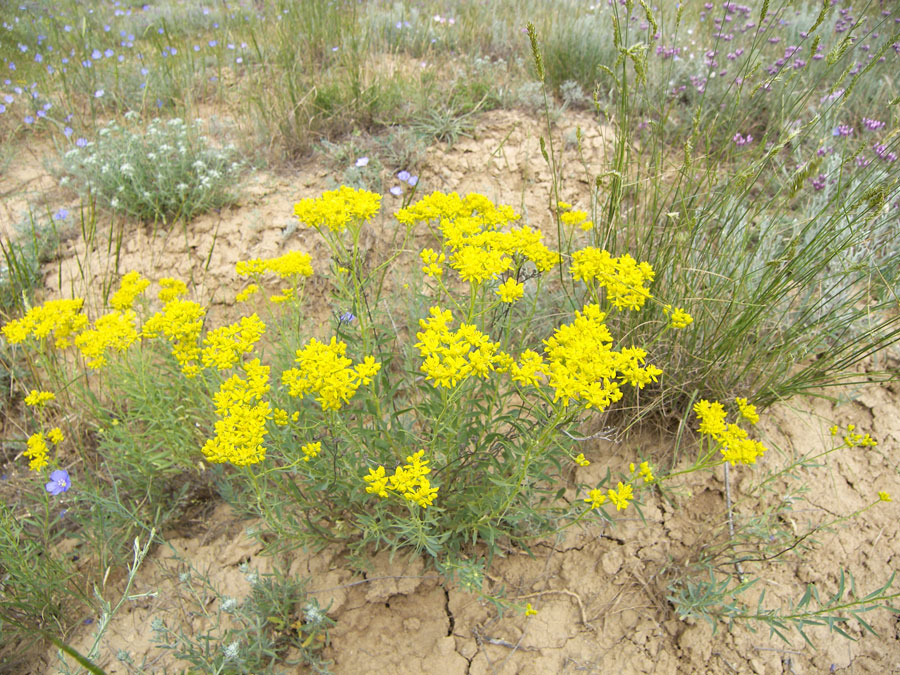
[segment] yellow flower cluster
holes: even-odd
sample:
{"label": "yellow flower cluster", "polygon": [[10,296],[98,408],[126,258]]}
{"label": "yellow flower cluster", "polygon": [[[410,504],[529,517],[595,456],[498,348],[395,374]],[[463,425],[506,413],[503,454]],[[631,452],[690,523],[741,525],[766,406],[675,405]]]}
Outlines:
{"label": "yellow flower cluster", "polygon": [[192,301],[176,299],[165,304],[162,312],[157,312],[147,320],[143,327],[142,336],[150,339],[163,335],[172,345],[172,352],[186,377],[193,377],[200,373],[200,369],[196,362],[200,358],[201,350],[198,344],[206,309]]}
{"label": "yellow flower cluster", "polygon": [[160,281],[160,290],[158,294],[158,298],[161,302],[166,303],[187,294],[188,290],[186,284],[181,280],[173,278],[162,278]]}
{"label": "yellow flower cluster", "polygon": [[380,208],[381,196],[365,190],[358,190],[342,185],[337,191],[326,191],[318,198],[306,198],[295,204],[294,213],[300,221],[318,230],[325,228],[340,234],[352,223],[362,223],[368,221],[376,215]]}
{"label": "yellow flower cluster", "polygon": [[273,412],[273,422],[279,426],[286,426],[291,421],[296,422],[299,418],[299,411],[295,411],[293,414],[289,414],[286,410],[279,408],[275,408]]}
{"label": "yellow flower cluster", "polygon": [[481,224],[494,228],[519,219],[519,215],[508,205],[495,206],[487,197],[477,193],[471,193],[462,198],[455,192],[447,194],[436,191],[424,197],[416,203],[398,211],[395,215],[400,224],[409,225],[421,222],[438,221],[444,226],[444,221],[452,222],[457,221],[465,226],[465,219],[475,219],[473,233],[481,229]]}
{"label": "yellow flower cluster", "polygon": [[639,475],[643,479],[644,483],[650,483],[654,481],[652,470],[647,461],[645,461],[640,463],[639,467],[636,470],[634,463],[630,463],[629,468],[630,472],[634,475]]}
{"label": "yellow flower cluster", "polygon": [[516,281],[513,277],[509,277],[498,287],[497,294],[503,302],[510,303],[514,303],[524,295],[524,285]]}
{"label": "yellow flower cluster", "polygon": [[238,293],[235,297],[235,302],[244,302],[252,296],[260,291],[260,287],[256,284],[250,284],[242,291]]}
{"label": "yellow flower cluster", "polygon": [[618,258],[612,257],[608,251],[589,246],[574,253],[570,271],[574,279],[587,282],[596,281],[598,286],[607,288],[609,302],[620,310],[626,309],[637,310],[643,307],[645,300],[651,297],[649,289],[643,284],[653,282],[654,271],[648,262],[637,263],[630,255],[626,254]]}
{"label": "yellow flower cluster", "polygon": [[304,454],[303,460],[307,462],[311,459],[315,458],[321,451],[321,442],[311,442],[301,446],[301,450]]}
{"label": "yellow flower cluster", "polygon": [[747,420],[750,424],[754,425],[758,423],[760,418],[755,406],[756,405],[749,404],[746,398],[737,397],[735,400],[738,407],[740,416]]}
{"label": "yellow flower cluster", "polygon": [[528,386],[539,386],[544,375],[544,361],[542,356],[532,350],[525,350],[520,356],[518,363],[513,362],[510,366],[510,373],[513,380],[521,384]]}
{"label": "yellow flower cluster", "polygon": [[56,339],[54,344],[59,350],[68,347],[71,343],[71,339],[87,326],[89,318],[80,312],[84,302],[80,297],[75,299],[50,300],[37,307],[31,308],[22,318],[9,322],[3,326],[3,333],[10,344],[20,343],[32,336],[38,339],[43,339],[53,332]]}
{"label": "yellow flower cluster", "polygon": [[615,505],[617,511],[626,509],[629,503],[634,500],[633,483],[639,476],[645,483],[653,482],[654,478],[649,462],[644,461],[636,469],[634,463],[630,463],[629,467],[632,477],[625,483],[619,481],[615,489],[609,488],[605,494],[602,489],[593,489],[588,492],[588,496],[583,501],[589,504],[592,510],[600,508],[608,500]]}
{"label": "yellow flower cluster", "polygon": [[885,502],[890,502],[893,500],[892,499],[889,493],[885,491],[879,491],[878,494],[879,500]]}
{"label": "yellow flower cluster", "polygon": [[56,398],[54,392],[44,391],[33,390],[25,397],[24,401],[27,405],[40,408]]}
{"label": "yellow flower cluster", "polygon": [[201,356],[204,367],[215,367],[219,370],[225,370],[237,364],[243,354],[251,353],[253,347],[267,329],[265,325],[255,313],[250,316],[241,318],[239,322],[210,331],[205,336]]}
{"label": "yellow flower cluster", "polygon": [[420,253],[420,257],[424,265],[422,271],[427,275],[433,277],[441,277],[444,269],[440,266],[446,261],[446,255],[442,253],[439,254],[430,248],[425,248]]}
{"label": "yellow flower cluster", "polygon": [[459,330],[453,331],[448,327],[453,322],[452,312],[435,306],[430,309],[430,318],[418,321],[423,330],[415,335],[419,340],[416,346],[424,360],[421,369],[434,386],[449,388],[470,377],[476,376],[486,378],[491,372],[508,370],[513,363],[512,357],[500,350],[499,344],[491,341],[488,336],[478,331],[474,325],[461,324]]}
{"label": "yellow flower cluster", "polygon": [[572,323],[561,326],[556,330],[553,336],[544,342],[548,361],[546,371],[550,386],[555,389],[554,401],[562,400],[565,407],[573,401],[582,402],[586,408],[595,408],[601,412],[623,396],[619,385],[626,382],[642,389],[648,382],[655,382],[662,371],[654,365],[643,366],[647,352],[637,347],[626,348],[618,352],[612,350],[612,338],[604,320],[606,316],[596,304],[585,305]]}
{"label": "yellow flower cluster", "polygon": [[392,476],[387,476],[384,466],[379,466],[375,469],[369,469],[369,474],[364,477],[364,481],[369,484],[365,492],[384,498],[388,497],[390,491],[402,496],[408,501],[415,503],[424,508],[432,505],[439,491],[439,487],[431,487],[430,483],[426,476],[431,472],[427,460],[423,459],[425,450],[420,450],[406,458],[407,464],[397,467]]}
{"label": "yellow flower cluster", "polygon": [[49,452],[46,440],[48,440],[56,446],[65,439],[62,432],[57,426],[49,431],[45,440],[44,433],[36,433],[31,435],[27,441],[27,447],[23,454],[25,457],[30,459],[29,469],[37,472],[48,465],[47,457]]}
{"label": "yellow flower cluster", "polygon": [[205,443],[202,450],[209,461],[215,463],[230,462],[238,467],[257,463],[265,458],[264,436],[268,433],[265,422],[272,417],[272,407],[262,398],[269,390],[269,367],[261,365],[258,358],[244,364],[245,379],[236,374],[224,382],[213,398],[217,414],[220,418],[215,425],[216,436]]}
{"label": "yellow flower cluster", "polygon": [[693,317],[683,309],[677,307],[673,309],[672,305],[666,304],[663,309],[665,315],[670,317],[670,327],[677,329],[681,329],[686,327],[693,322]]}
{"label": "yellow flower cluster", "polygon": [[310,277],[313,273],[310,254],[298,251],[291,251],[281,256],[268,259],[261,259],[257,258],[245,261],[236,262],[236,274],[243,276],[251,276],[256,277],[268,272],[273,273],[283,279],[295,276]]}
{"label": "yellow flower cluster", "polygon": [[[848,424],[846,428],[847,432],[843,437],[843,442],[848,448],[859,447],[874,447],[878,443],[868,433],[862,434],[855,432],[856,426],[852,424]],[[830,428],[832,436],[836,436],[839,432],[839,428],[835,425]]]}
{"label": "yellow flower cluster", "polygon": [[34,433],[28,439],[27,444],[27,448],[24,453],[25,457],[30,458],[29,470],[37,471],[47,466],[48,447],[44,438],[43,433]]}
{"label": "yellow flower cluster", "polygon": [[571,204],[564,202],[557,202],[560,213],[560,221],[565,225],[570,227],[577,226],[584,231],[589,231],[593,226],[593,222],[589,220],[586,212],[579,210],[574,210]]}
{"label": "yellow flower cluster", "polygon": [[282,383],[287,386],[290,396],[301,397],[310,392],[317,394],[316,399],[322,406],[323,410],[338,410],[353,397],[360,385],[368,385],[375,374],[380,370],[381,364],[376,362],[372,356],[365,357],[364,361],[354,366],[352,361],[345,356],[347,344],[332,337],[330,344],[320,342],[314,338],[302,349],[297,351],[295,360],[301,367],[285,370],[282,374]]}
{"label": "yellow flower cluster", "polygon": [[102,368],[107,362],[106,357],[107,350],[124,351],[139,338],[139,334],[136,328],[137,316],[131,308],[112,312],[98,318],[94,323],[94,327],[80,333],[75,339],[75,345],[86,359],[86,363],[89,368],[96,369]]}
{"label": "yellow flower cluster", "polygon": [[131,271],[121,278],[119,290],[110,297],[109,302],[109,306],[121,312],[131,308],[136,298],[150,285],[150,281],[142,277],[135,271]]}
{"label": "yellow flower cluster", "polygon": [[[561,261],[559,254],[548,249],[542,240],[543,234],[526,226],[504,231],[500,230],[521,217],[508,205],[495,206],[486,196],[471,193],[462,199],[457,193],[446,194],[435,192],[396,214],[398,221],[409,226],[418,222],[438,221],[443,239],[443,247],[451,251],[451,267],[457,271],[462,279],[470,283],[479,284],[512,268],[516,258],[531,260],[539,271],[545,272]],[[445,254],[426,249],[420,254],[425,265],[423,271],[430,276],[439,276],[442,270],[439,266],[445,259]]]}
{"label": "yellow flower cluster", "polygon": [[[714,401],[700,400],[693,408],[700,421],[698,431],[713,438],[719,444],[724,460],[733,464],[754,464],[757,458],[762,456],[767,450],[762,443],[749,438],[747,432],[736,424],[726,422],[727,413],[720,402]],[[744,404],[740,408],[742,417],[752,422],[754,416],[758,419],[754,407],[747,404],[743,398]]]}

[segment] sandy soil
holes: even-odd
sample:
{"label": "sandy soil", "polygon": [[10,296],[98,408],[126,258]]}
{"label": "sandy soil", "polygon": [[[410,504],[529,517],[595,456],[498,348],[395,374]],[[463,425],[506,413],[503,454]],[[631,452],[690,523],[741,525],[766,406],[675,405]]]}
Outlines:
{"label": "sandy soil", "polygon": [[[421,561],[377,555],[364,575],[353,574],[341,550],[291,554],[291,571],[309,578],[309,586],[336,624],[325,652],[337,673],[602,673],[739,673],[900,672],[900,621],[884,610],[865,615],[879,636],[865,635],[855,623],[846,630],[860,640],[852,642],[817,628],[809,630],[815,651],[795,635],[787,646],[762,626],[758,632],[721,625],[715,635],[706,623],[680,620],[668,598],[667,585],[685,571],[704,547],[721,540],[725,531],[724,483],[721,468],[716,474],[693,476],[673,489],[670,501],[651,493],[643,509],[646,524],[630,509],[611,527],[593,526],[536,544],[531,554],[510,550],[492,565],[483,592],[502,594],[519,606],[529,601],[539,613],[527,618],[513,611],[500,616],[494,606],[473,594],[443,584]],[[877,505],[860,518],[839,524],[774,561],[744,564],[763,579],[745,598],[752,608],[764,587],[767,607],[783,607],[801,597],[805,583],[815,582],[824,594],[835,592],[840,568],[853,572],[861,595],[887,580],[900,561],[897,508],[900,497],[900,386],[842,389],[842,405],[816,399],[791,401],[768,412],[760,426],[772,450],[757,467],[740,467],[731,474],[738,526],[767,507],[778,510],[777,527],[798,533],[849,514],[873,502],[879,489],[897,495],[898,502]],[[130,225],[123,237],[118,264],[120,272],[135,269],[153,279],[171,275],[191,280],[227,317],[240,283],[234,273],[234,261],[297,249],[325,256],[313,233],[294,228],[292,203],[334,186],[333,171],[313,162],[295,175],[252,174],[238,206],[197,218],[188,228],[163,232]],[[114,656],[122,648],[149,673],[184,669],[150,642],[153,617],[196,633],[206,626],[204,614],[215,614],[213,595],[200,613],[185,605],[183,572],[205,577],[222,594],[241,598],[250,588],[239,567],[243,562],[263,574],[274,564],[246,532],[255,523],[238,520],[226,505],[213,506],[190,538],[173,538],[153,552],[142,568],[131,593],[145,596],[122,607],[103,642],[99,664],[112,674],[129,672]],[[545,125],[524,114],[496,112],[482,116],[473,139],[461,139],[452,149],[433,148],[420,172],[422,190],[480,191],[525,213],[531,223],[547,228],[550,177],[537,144]],[[565,157],[561,198],[586,207],[591,174],[597,175],[611,135],[588,116],[566,114],[554,130],[554,142]],[[47,269],[47,290],[94,283],[108,273],[107,242],[101,235],[92,243],[74,237],[62,258]],[[799,457],[830,446],[829,425],[853,423],[879,440],[878,448],[837,451],[819,466],[801,470],[795,483],[776,478],[760,497],[756,488],[761,478]],[[592,465],[578,470],[577,480],[589,482],[631,460],[636,448],[661,460],[672,455],[672,439],[646,437],[619,446],[599,442],[584,449]],[[13,184],[41,184],[47,178],[36,169],[3,175],[2,194]],[[577,125],[585,132],[586,173],[573,142]],[[85,652],[94,638],[88,626],[72,643]],[[4,228],[19,205],[4,196]],[[50,652],[38,670],[57,672],[56,656]],[[400,202],[386,194],[384,211],[392,212]]]}

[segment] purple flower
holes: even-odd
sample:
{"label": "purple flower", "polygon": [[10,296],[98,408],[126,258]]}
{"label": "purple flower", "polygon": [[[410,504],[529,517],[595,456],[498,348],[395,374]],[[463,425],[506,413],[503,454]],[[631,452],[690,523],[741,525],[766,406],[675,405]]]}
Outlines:
{"label": "purple flower", "polygon": [[864,117],[862,121],[865,128],[872,131],[881,129],[885,126],[885,122],[872,119]]}
{"label": "purple flower", "polygon": [[355,165],[358,168],[364,167],[368,165],[369,161],[369,157],[361,157],[356,160]]}
{"label": "purple flower", "polygon": [[102,58],[102,54],[98,49],[94,49],[91,53],[91,59],[96,60],[94,61],[98,60]]}
{"label": "purple flower", "polygon": [[58,469],[51,473],[50,480],[45,486],[46,491],[55,496],[57,496],[69,490],[71,484],[69,475],[67,471]]}
{"label": "purple flower", "polygon": [[414,187],[417,185],[418,181],[418,176],[413,176],[407,181],[410,186]]}
{"label": "purple flower", "polygon": [[339,316],[339,322],[344,323],[349,323],[353,322],[356,318],[354,314],[350,311],[346,311]]}
{"label": "purple flower", "polygon": [[33,124],[35,120],[34,121],[34,117],[30,115],[26,115],[24,118],[24,123],[27,125]]}
{"label": "purple flower", "polygon": [[402,170],[397,174],[397,178],[401,181],[406,182],[410,179],[411,175],[408,171],[404,170]]}
{"label": "purple flower", "polygon": [[88,142],[86,138],[80,137],[76,140],[75,145],[78,147],[82,148],[87,146]]}
{"label": "purple flower", "polygon": [[67,218],[69,214],[68,210],[64,208],[60,208],[53,216],[54,220],[61,221]]}
{"label": "purple flower", "polygon": [[839,125],[833,130],[832,135],[836,137],[840,136],[844,137],[849,136],[853,133],[853,128],[848,125]]}
{"label": "purple flower", "polygon": [[390,193],[393,195],[398,197],[402,195],[403,191],[401,187],[397,186],[394,186],[390,188]]}
{"label": "purple flower", "polygon": [[95,93],[95,98],[99,98],[103,97],[104,93],[105,93],[103,89],[97,89]]}

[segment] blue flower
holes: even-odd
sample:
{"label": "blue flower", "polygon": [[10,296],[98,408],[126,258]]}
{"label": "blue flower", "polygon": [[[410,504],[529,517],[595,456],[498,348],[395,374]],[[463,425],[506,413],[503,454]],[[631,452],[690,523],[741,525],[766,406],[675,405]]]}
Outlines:
{"label": "blue flower", "polygon": [[406,182],[410,179],[411,175],[408,171],[404,170],[402,170],[397,174],[397,178],[402,181]]}
{"label": "blue flower", "polygon": [[369,162],[369,158],[367,157],[361,157],[356,160],[355,166],[359,168],[367,166]]}
{"label": "blue flower", "polygon": [[60,208],[53,216],[54,220],[61,221],[67,218],[69,214],[68,210],[64,208]]}
{"label": "blue flower", "polygon": [[399,186],[394,186],[390,188],[390,193],[395,196],[401,196],[403,192],[403,189]]}
{"label": "blue flower", "polygon": [[57,496],[68,491],[71,485],[70,478],[67,471],[59,469],[52,472],[50,478],[51,479],[45,486],[46,491],[55,496]]}

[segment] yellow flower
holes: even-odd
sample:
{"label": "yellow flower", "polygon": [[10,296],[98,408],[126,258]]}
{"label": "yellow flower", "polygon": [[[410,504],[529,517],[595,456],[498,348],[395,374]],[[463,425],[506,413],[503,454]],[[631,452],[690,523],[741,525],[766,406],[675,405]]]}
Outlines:
{"label": "yellow flower", "polygon": [[654,481],[654,477],[651,469],[648,462],[645,461],[640,464],[640,468],[639,473],[642,477],[645,483],[649,483]]}
{"label": "yellow flower", "polygon": [[286,410],[279,408],[275,408],[273,411],[273,421],[276,425],[281,426],[287,426],[289,418]]}
{"label": "yellow flower", "polygon": [[693,408],[701,423],[698,432],[716,437],[715,436],[725,431],[725,423],[726,413],[721,403],[717,401],[710,402],[702,398]]}
{"label": "yellow flower", "polygon": [[269,391],[269,366],[262,366],[258,358],[243,365],[246,378],[235,375],[223,382],[213,399],[219,419],[215,425],[216,436],[206,442],[201,450],[209,461],[215,463],[230,462],[238,467],[257,463],[265,458],[264,438],[267,433],[266,421],[273,418],[272,407],[261,398]]}
{"label": "yellow flower", "polygon": [[452,332],[447,325],[453,321],[451,312],[435,306],[430,309],[430,317],[419,321],[422,332],[415,334],[420,341],[415,345],[423,359],[421,370],[434,386],[451,388],[470,377],[479,377],[486,378],[497,369],[509,364],[510,356],[501,351],[499,343],[493,342],[473,325],[461,324],[458,330]]}
{"label": "yellow flower", "polygon": [[652,298],[649,289],[644,285],[653,281],[655,272],[647,262],[638,263],[628,253],[618,258],[613,258],[608,251],[591,247],[587,247],[573,253],[570,271],[574,279],[589,282],[596,282],[598,287],[606,287],[609,301],[619,310],[627,309],[636,310],[642,308],[646,299]]}
{"label": "yellow flower", "polygon": [[573,460],[576,464],[580,466],[585,467],[590,465],[590,461],[586,459],[583,453],[579,453]]}
{"label": "yellow flower", "polygon": [[379,466],[374,470],[369,468],[369,475],[364,477],[364,482],[371,484],[366,489],[367,493],[377,494],[380,497],[385,498],[388,496],[387,487],[388,479],[385,475],[385,467]]}
{"label": "yellow flower", "polygon": [[736,398],[736,402],[739,408],[740,415],[750,423],[754,425],[758,422],[760,418],[754,405],[748,403],[747,398]]}
{"label": "yellow flower", "polygon": [[598,508],[606,501],[606,497],[600,489],[594,489],[589,491],[588,496],[583,501],[590,504],[590,508],[593,510]]}
{"label": "yellow flower", "polygon": [[197,303],[176,298],[165,305],[162,312],[157,312],[144,323],[142,336],[149,339],[162,336],[172,343],[172,352],[186,377],[194,377],[201,371],[195,362],[200,358],[201,349],[198,343],[206,310]]}
{"label": "yellow flower", "polygon": [[78,298],[69,300],[51,300],[31,309],[20,319],[12,321],[4,325],[2,330],[10,344],[21,343],[30,336],[40,339],[47,337],[52,331],[56,337],[55,346],[59,349],[67,348],[71,343],[71,338],[76,335],[87,326],[88,320],[86,316],[80,313],[84,300]]}
{"label": "yellow flower", "polygon": [[323,410],[338,410],[352,398],[359,386],[369,384],[372,376],[379,371],[381,364],[374,361],[374,357],[366,357],[363,362],[354,366],[352,361],[345,356],[347,345],[333,336],[329,345],[321,342],[313,338],[303,349],[297,350],[295,361],[300,367],[286,370],[282,373],[282,383],[287,386],[290,396],[302,397],[309,393],[317,394],[316,400],[322,405]]}
{"label": "yellow flower", "polygon": [[684,328],[693,322],[693,317],[684,310],[680,308],[673,308],[668,304],[664,306],[663,310],[666,315],[670,317],[670,327],[677,329]]}
{"label": "yellow flower", "polygon": [[865,434],[855,433],[855,425],[850,424],[846,426],[848,433],[843,438],[844,443],[848,448],[859,447],[873,447],[877,445],[877,442],[867,433]]}
{"label": "yellow flower", "polygon": [[63,433],[60,428],[54,427],[48,432],[47,437],[48,440],[55,445],[57,445],[63,441],[64,437]]}
{"label": "yellow flower", "polygon": [[27,448],[23,454],[30,459],[29,470],[37,471],[48,465],[47,458],[49,449],[42,433],[34,433],[28,439],[27,444]]}
{"label": "yellow flower", "polygon": [[181,280],[173,278],[163,278],[159,281],[161,289],[158,294],[159,301],[167,303],[183,295],[187,294],[188,290],[186,284]]}
{"label": "yellow flower", "polygon": [[260,288],[257,284],[250,284],[247,288],[240,292],[235,296],[235,302],[243,302],[256,293],[259,292]]}
{"label": "yellow flower", "polygon": [[543,376],[541,370],[545,365],[542,356],[531,350],[526,350],[521,355],[518,364],[514,362],[509,366],[509,371],[512,377],[513,381],[526,385],[538,387]]}
{"label": "yellow flower", "polygon": [[117,310],[123,311],[131,308],[137,296],[141,294],[150,284],[149,280],[142,278],[138,272],[132,271],[122,277],[119,290],[109,299],[109,306]]}
{"label": "yellow flower", "polygon": [[387,476],[383,465],[374,470],[369,468],[369,475],[364,477],[364,482],[371,484],[366,489],[367,493],[376,494],[380,497],[387,498],[390,490],[403,497],[406,501],[415,503],[424,509],[432,505],[439,491],[439,487],[432,487],[426,476],[430,471],[427,460],[423,459],[425,450],[421,450],[406,458],[407,464],[397,467],[392,476]]}
{"label": "yellow flower", "polygon": [[46,391],[31,390],[28,396],[25,397],[24,401],[27,405],[41,408],[49,402],[56,398],[54,393]]}
{"label": "yellow flower", "polygon": [[433,277],[441,277],[444,269],[440,266],[446,261],[446,256],[443,252],[439,254],[431,249],[423,249],[420,253],[420,257],[424,265],[421,270],[427,275]]}
{"label": "yellow flower", "polygon": [[516,301],[522,297],[524,293],[524,285],[516,281],[513,277],[508,277],[498,288],[496,292],[500,297],[503,302],[512,303]]}
{"label": "yellow flower", "polygon": [[321,442],[312,442],[306,444],[301,447],[301,451],[305,454],[303,460],[307,462],[311,459],[316,457],[320,453],[321,449]]}
{"label": "yellow flower", "polygon": [[538,614],[538,611],[532,607],[531,603],[527,603],[526,606],[525,611],[525,615],[526,617],[536,615]]}
{"label": "yellow flower", "polygon": [[581,230],[588,231],[593,227],[593,223],[588,219],[588,215],[586,212],[578,210],[570,210],[560,215],[560,221],[567,226],[573,226],[578,225]]}
{"label": "yellow flower", "polygon": [[608,490],[609,499],[615,504],[617,510],[623,510],[628,506],[629,500],[633,500],[634,498],[632,487],[630,484],[624,484],[620,481],[619,481],[615,490],[611,489]]}
{"label": "yellow flower", "polygon": [[586,408],[596,408],[600,413],[623,396],[620,384],[629,383],[633,386],[643,387],[646,383],[655,381],[661,371],[653,365],[642,366],[646,352],[638,348],[627,348],[618,353],[611,349],[612,337],[604,321],[606,317],[597,304],[589,304],[576,314],[575,320],[556,329],[553,336],[544,342],[549,363],[545,370],[549,385],[555,389],[554,401],[562,400],[565,407],[577,401]]}
{"label": "yellow flower", "polygon": [[95,321],[93,329],[83,331],[75,339],[75,344],[86,359],[88,368],[98,369],[106,365],[106,351],[111,349],[118,352],[125,351],[139,336],[136,327],[137,318],[134,310],[128,309],[124,311],[115,311],[100,317]]}
{"label": "yellow flower", "polygon": [[201,353],[203,366],[208,367],[215,367],[219,370],[224,370],[232,367],[239,362],[242,355],[250,353],[267,328],[255,313],[248,317],[243,317],[239,322],[208,332],[204,340],[204,347]]}
{"label": "yellow flower", "polygon": [[295,204],[294,213],[302,223],[319,230],[325,228],[337,233],[343,232],[351,224],[356,223],[360,224],[370,220],[378,213],[382,196],[365,190],[358,190],[342,185],[338,190],[325,192],[317,199],[306,198]]}
{"label": "yellow flower", "polygon": [[890,502],[893,500],[892,499],[889,493],[885,491],[879,491],[878,494],[879,500],[885,502]]}

